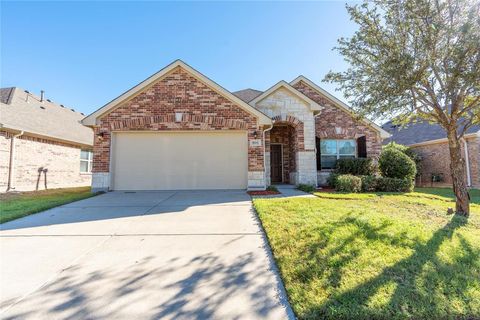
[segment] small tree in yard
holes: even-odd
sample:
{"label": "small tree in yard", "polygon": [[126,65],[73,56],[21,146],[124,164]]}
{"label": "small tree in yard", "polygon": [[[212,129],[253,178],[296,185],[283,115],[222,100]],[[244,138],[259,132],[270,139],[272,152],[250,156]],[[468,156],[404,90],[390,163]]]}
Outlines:
{"label": "small tree in yard", "polygon": [[439,124],[446,132],[448,141],[454,192],[456,197],[456,214],[469,215],[469,195],[465,181],[466,171],[465,163],[461,155],[461,141],[467,129],[480,122],[480,2],[472,0],[405,0],[387,1],[371,0],[360,5],[346,6],[351,18],[360,27],[350,39],[340,38],[337,49],[351,66],[345,72],[330,72],[324,80],[337,83],[358,114],[379,118],[387,116],[395,117],[397,124],[406,124],[412,121],[423,120]]}

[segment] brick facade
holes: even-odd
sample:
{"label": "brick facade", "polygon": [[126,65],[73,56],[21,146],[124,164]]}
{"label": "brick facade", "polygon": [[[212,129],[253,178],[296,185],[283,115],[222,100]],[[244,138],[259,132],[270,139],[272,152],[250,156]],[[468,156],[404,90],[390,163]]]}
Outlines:
{"label": "brick facade", "polygon": [[[265,95],[248,103],[272,120],[273,126],[260,126],[255,112],[249,112],[245,105],[220,93],[219,89],[181,63],[175,64],[161,75],[131,97],[116,98],[124,100],[107,107],[114,107],[103,114],[97,113],[93,116],[89,116],[88,125],[93,126],[95,133],[94,150],[93,183],[94,189],[109,189],[111,181],[110,165],[112,138],[117,131],[209,130],[243,130],[247,132],[248,146],[248,188],[263,188],[270,183],[270,143],[280,143],[283,147],[283,181],[295,184],[317,184],[317,178],[315,137],[348,139],[366,136],[369,156],[376,158],[381,151],[381,139],[378,131],[356,120],[313,89],[300,82],[296,84],[297,91],[285,82],[280,82]],[[268,123],[264,116],[260,116],[264,125]],[[264,142],[259,145],[258,141],[252,142],[264,138]],[[314,117],[320,111],[320,116]]]}
{"label": "brick facade", "polygon": [[[417,185],[422,186],[452,186],[452,180],[450,172],[450,160],[448,142],[446,142],[426,144],[412,147],[413,152],[414,151],[422,157],[422,170],[420,175],[416,181]],[[473,187],[480,187],[480,137],[472,137],[466,139],[467,143],[469,159],[471,181]],[[444,177],[442,182],[437,182],[432,184],[431,179],[432,174],[440,174]],[[462,157],[466,154],[462,143]]]}
{"label": "brick facade", "polygon": [[[315,136],[321,139],[356,139],[363,136],[366,136],[367,157],[377,160],[380,154],[382,146],[382,139],[379,132],[360,120],[356,119],[350,114],[342,109],[333,101],[319,92],[303,81],[293,84],[293,87],[323,107],[320,115],[315,118]],[[326,185],[329,176],[332,170],[318,170],[317,175],[317,180],[319,185]]]}
{"label": "brick facade", "polygon": [[332,101],[304,82],[300,81],[292,86],[325,108],[319,116],[315,118],[315,133],[317,137],[325,139],[356,139],[362,136],[366,136],[367,146],[367,156],[378,160],[382,146],[382,140],[378,131],[367,125],[341,109]]}
{"label": "brick facade", "polygon": [[[100,118],[99,126],[95,128],[94,159],[93,171],[103,175],[103,179],[108,179],[110,155],[110,148],[112,132],[119,131],[146,130],[151,131],[174,130],[247,130],[249,140],[255,139],[255,134],[259,137],[261,133],[256,116],[252,115],[233,102],[221,95],[181,68],[178,67],[135,96]],[[264,174],[263,146],[248,146],[248,167],[249,183],[264,184],[263,178]],[[257,180],[258,176],[262,177],[261,182]],[[103,181],[102,185],[109,184]]]}
{"label": "brick facade", "polygon": [[470,172],[471,176],[472,186],[476,188],[480,188],[480,137],[477,133],[477,137],[467,139],[468,150],[470,163]]}
{"label": "brick facade", "polygon": [[[11,182],[17,191],[27,191],[57,188],[88,186],[91,184],[91,174],[87,173],[80,173],[80,154],[81,148],[76,145],[26,135],[15,138],[14,180]],[[8,183],[8,173],[9,169],[11,140],[12,134],[5,131],[0,131],[0,191],[6,191]]]}

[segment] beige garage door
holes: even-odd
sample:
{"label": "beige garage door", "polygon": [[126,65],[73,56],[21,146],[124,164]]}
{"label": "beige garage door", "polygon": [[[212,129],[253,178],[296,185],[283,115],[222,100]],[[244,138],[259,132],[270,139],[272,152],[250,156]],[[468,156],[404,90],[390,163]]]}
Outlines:
{"label": "beige garage door", "polygon": [[245,131],[197,132],[115,133],[113,143],[113,185],[115,190],[171,190],[194,189],[245,189],[247,185],[247,159],[248,155],[247,144],[247,136]]}

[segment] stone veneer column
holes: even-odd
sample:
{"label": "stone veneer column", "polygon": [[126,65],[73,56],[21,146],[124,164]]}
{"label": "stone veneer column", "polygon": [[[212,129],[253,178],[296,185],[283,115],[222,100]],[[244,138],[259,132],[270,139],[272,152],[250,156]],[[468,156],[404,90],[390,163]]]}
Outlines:
{"label": "stone veneer column", "polygon": [[310,112],[302,115],[300,119],[304,125],[304,150],[299,150],[296,155],[297,167],[296,184],[317,185],[317,170],[316,166],[315,137],[315,118],[312,112]]}
{"label": "stone veneer column", "polygon": [[92,173],[92,192],[106,192],[110,190],[110,181],[111,181],[109,172],[96,172]]}
{"label": "stone veneer column", "polygon": [[315,151],[298,151],[296,155],[297,170],[295,180],[295,184],[304,184],[317,186],[316,156]]}
{"label": "stone veneer column", "polygon": [[265,190],[265,185],[266,187],[265,180],[265,175],[263,171],[249,171],[248,174],[248,185],[247,190]]}

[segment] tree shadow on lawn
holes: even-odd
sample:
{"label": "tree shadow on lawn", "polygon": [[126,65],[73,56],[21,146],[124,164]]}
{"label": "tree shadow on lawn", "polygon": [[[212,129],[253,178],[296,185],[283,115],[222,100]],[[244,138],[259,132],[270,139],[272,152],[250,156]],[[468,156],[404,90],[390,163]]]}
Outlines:
{"label": "tree shadow on lawn", "polygon": [[[456,229],[468,223],[465,218],[454,216],[444,227],[436,231],[432,237],[425,243],[421,245],[418,241],[413,245],[414,253],[408,257],[383,270],[379,275],[349,290],[332,295],[322,304],[312,305],[300,318],[370,319],[421,318],[470,318],[479,316],[479,310],[471,310],[473,303],[465,294],[469,288],[476,287],[470,281],[475,278],[475,267],[480,258],[480,250],[473,248],[464,237],[458,235],[462,253],[449,252],[450,262],[441,261],[437,256],[440,247],[445,240],[451,239]],[[347,238],[342,244],[330,250],[326,257],[320,256],[326,261],[340,257],[331,271],[325,268],[320,272],[329,272],[329,278],[332,286],[339,285],[343,267],[358,255],[358,250],[354,249],[347,252],[342,252],[347,244],[359,236],[358,231]],[[389,240],[387,235],[380,233],[386,226],[373,227],[365,222],[362,226],[364,236],[402,246],[408,246],[399,236]],[[386,286],[393,285],[394,288],[386,305],[377,306],[369,305],[370,299]],[[355,218],[348,217],[343,223],[358,223]],[[338,228],[342,224],[338,224],[332,228]],[[318,245],[326,247],[326,242]],[[313,246],[311,253],[317,251]]]}
{"label": "tree shadow on lawn", "polygon": [[[302,283],[307,283],[313,280],[319,273],[323,274],[327,274],[328,284],[335,288],[339,287],[341,284],[342,277],[345,272],[344,267],[360,255],[360,249],[356,247],[351,247],[351,244],[358,239],[362,239],[366,241],[380,241],[386,244],[397,247],[410,247],[411,241],[407,236],[405,231],[393,235],[384,230],[393,224],[388,220],[383,221],[377,226],[373,226],[366,221],[356,217],[349,216],[344,219],[328,225],[317,228],[313,233],[323,235],[320,239],[309,245],[306,249],[306,268],[300,269],[301,279]],[[356,230],[352,232],[337,245],[331,244],[329,239],[342,228],[348,228],[353,225],[357,226]],[[319,256],[318,251],[328,247],[328,252]]]}

